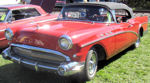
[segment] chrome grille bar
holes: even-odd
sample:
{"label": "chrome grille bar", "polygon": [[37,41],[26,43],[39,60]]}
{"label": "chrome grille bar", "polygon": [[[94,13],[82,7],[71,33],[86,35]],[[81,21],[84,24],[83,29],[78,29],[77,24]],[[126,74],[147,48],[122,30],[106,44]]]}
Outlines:
{"label": "chrome grille bar", "polygon": [[11,44],[11,46],[18,47],[30,50],[42,52],[48,53],[60,56],[65,58],[67,62],[68,61],[72,61],[69,59],[71,58],[65,55],[60,52],[53,50],[42,48],[32,46],[19,44]]}

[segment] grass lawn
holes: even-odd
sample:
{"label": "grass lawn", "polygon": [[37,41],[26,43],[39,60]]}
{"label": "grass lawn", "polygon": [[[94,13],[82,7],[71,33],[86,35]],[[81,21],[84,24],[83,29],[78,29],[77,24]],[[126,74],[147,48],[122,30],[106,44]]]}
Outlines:
{"label": "grass lawn", "polygon": [[[149,32],[141,39],[142,41],[140,47],[135,49],[130,48],[117,55],[111,59],[104,63],[104,65],[100,67],[95,77],[96,78],[92,80],[85,83],[150,83],[150,30],[149,28]],[[72,80],[69,78],[60,77],[54,74],[52,74],[44,72],[37,72],[18,66],[20,65],[15,64],[10,61],[4,60],[0,55],[0,83],[77,83],[77,82],[81,83],[80,81]],[[149,27],[150,28],[150,24]]]}

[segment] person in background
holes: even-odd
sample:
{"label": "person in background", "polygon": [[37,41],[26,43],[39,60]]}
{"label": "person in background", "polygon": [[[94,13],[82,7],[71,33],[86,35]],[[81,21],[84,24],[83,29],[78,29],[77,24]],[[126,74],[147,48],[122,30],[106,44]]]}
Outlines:
{"label": "person in background", "polygon": [[21,3],[24,4],[30,4],[31,0],[21,0]]}

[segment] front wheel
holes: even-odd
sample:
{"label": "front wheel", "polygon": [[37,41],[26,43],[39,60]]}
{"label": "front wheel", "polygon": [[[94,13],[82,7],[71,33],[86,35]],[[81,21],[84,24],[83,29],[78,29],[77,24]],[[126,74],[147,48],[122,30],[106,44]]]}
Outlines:
{"label": "front wheel", "polygon": [[96,53],[95,49],[93,49],[89,50],[86,60],[85,65],[85,67],[83,73],[84,71],[84,78],[85,80],[89,80],[93,79],[95,75],[97,70],[98,60],[97,51]]}

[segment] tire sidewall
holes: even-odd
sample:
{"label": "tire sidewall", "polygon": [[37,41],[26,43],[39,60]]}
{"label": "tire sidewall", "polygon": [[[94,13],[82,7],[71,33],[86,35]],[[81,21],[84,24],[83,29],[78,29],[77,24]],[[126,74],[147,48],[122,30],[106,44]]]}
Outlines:
{"label": "tire sidewall", "polygon": [[[96,50],[92,48],[93,49],[90,49],[86,58],[85,66],[84,71],[85,69],[84,73],[85,71],[85,78],[86,80],[90,80],[94,78],[97,71],[98,59],[98,58]],[[96,68],[93,75],[91,76],[90,77],[89,72],[88,68],[89,64],[88,64],[92,56],[91,52],[92,54],[92,52],[96,52]]]}

